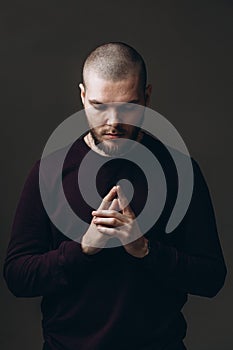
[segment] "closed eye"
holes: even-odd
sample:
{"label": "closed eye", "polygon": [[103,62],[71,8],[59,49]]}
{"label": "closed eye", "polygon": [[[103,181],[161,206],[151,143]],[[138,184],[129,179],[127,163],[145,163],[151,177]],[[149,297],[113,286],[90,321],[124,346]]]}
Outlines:
{"label": "closed eye", "polygon": [[107,106],[104,104],[92,104],[92,105],[96,110],[103,111],[107,110]]}
{"label": "closed eye", "polygon": [[120,106],[120,110],[121,112],[128,111],[132,111],[136,109],[136,108],[135,104],[131,103],[127,103],[125,104],[124,104]]}

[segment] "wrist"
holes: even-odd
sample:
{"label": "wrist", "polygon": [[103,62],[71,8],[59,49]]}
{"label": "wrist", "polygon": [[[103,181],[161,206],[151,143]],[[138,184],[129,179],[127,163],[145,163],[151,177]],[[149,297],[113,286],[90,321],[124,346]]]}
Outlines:
{"label": "wrist", "polygon": [[88,255],[93,255],[97,253],[101,250],[103,249],[101,247],[97,247],[93,246],[93,244],[86,239],[85,238],[87,237],[83,237],[81,241],[81,246],[82,252]]}
{"label": "wrist", "polygon": [[148,255],[150,251],[150,247],[149,240],[144,237],[143,238],[143,243],[141,242],[139,246],[137,242],[135,242],[131,243],[125,246],[126,251],[131,255],[138,258],[143,258]]}
{"label": "wrist", "polygon": [[83,244],[81,244],[81,248],[83,253],[89,255],[93,255],[99,252],[102,248],[91,247]]}

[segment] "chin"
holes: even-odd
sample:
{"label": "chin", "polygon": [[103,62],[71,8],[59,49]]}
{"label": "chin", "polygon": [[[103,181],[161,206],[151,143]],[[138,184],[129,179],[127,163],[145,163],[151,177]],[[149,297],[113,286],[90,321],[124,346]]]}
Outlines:
{"label": "chin", "polygon": [[117,155],[123,152],[127,149],[126,146],[126,140],[124,139],[120,139],[116,140],[106,140],[98,144],[98,147],[107,154],[112,155]]}

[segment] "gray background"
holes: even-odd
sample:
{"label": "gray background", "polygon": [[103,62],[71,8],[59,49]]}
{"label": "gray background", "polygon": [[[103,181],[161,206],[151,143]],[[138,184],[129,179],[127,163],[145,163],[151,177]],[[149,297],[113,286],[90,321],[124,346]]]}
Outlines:
{"label": "gray background", "polygon": [[[233,348],[232,315],[232,302],[233,288],[231,280],[232,272],[232,177],[232,121],[231,106],[232,46],[232,1],[223,0],[197,1],[101,1],[28,1],[23,0],[6,2],[1,5],[1,15],[0,24],[2,37],[0,41],[1,61],[2,104],[1,121],[1,215],[0,255],[2,264],[9,239],[10,227],[18,198],[26,176],[33,163],[39,158],[48,137],[61,121],[81,108],[78,88],[81,66],[84,58],[93,47],[107,41],[124,41],[135,47],[144,57],[149,69],[149,81],[154,85],[151,107],[169,119],[181,134],[193,157],[199,162],[207,181],[212,197],[215,209],[220,238],[228,269],[228,276],[224,287],[218,295],[213,299],[190,296],[189,301],[184,310],[189,327],[186,342],[189,350],[227,350]],[[2,350],[22,349],[27,350],[40,350],[42,342],[40,323],[41,318],[39,305],[40,299],[18,299],[11,295],[6,286],[1,274],[0,300],[1,304],[1,333],[0,346]]]}

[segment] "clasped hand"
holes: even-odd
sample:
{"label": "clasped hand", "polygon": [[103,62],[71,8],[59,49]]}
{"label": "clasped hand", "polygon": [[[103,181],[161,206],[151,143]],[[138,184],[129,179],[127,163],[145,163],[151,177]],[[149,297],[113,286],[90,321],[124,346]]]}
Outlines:
{"label": "clasped hand", "polygon": [[88,230],[83,237],[82,242],[82,248],[85,253],[90,254],[94,254],[101,250],[109,239],[115,237],[119,239],[127,252],[136,257],[144,257],[148,252],[148,241],[142,234],[135,218],[135,215],[128,203],[128,201],[120,186],[114,186],[104,198],[101,204],[97,210],[92,212],[93,218]]}

